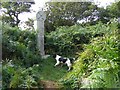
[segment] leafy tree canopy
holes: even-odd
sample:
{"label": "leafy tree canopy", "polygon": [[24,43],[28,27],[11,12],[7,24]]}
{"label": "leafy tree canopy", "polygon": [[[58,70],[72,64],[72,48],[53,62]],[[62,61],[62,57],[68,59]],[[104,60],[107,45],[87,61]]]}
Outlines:
{"label": "leafy tree canopy", "polygon": [[46,4],[47,9],[46,13],[47,15],[46,24],[45,22],[47,31],[49,29],[53,29],[53,31],[55,27],[61,26],[65,26],[65,25],[69,26],[73,25],[78,22],[78,21],[87,17],[91,15],[92,15],[92,14],[97,8],[97,6],[92,4],[91,2],[76,2],[78,3],[74,2],[50,2]]}
{"label": "leafy tree canopy", "polygon": [[4,13],[2,17],[2,21],[5,23],[8,23],[12,26],[19,26],[17,25],[21,22],[20,21],[18,17],[18,15],[24,12],[30,12],[30,8],[33,3],[34,5],[34,2],[22,2],[18,1],[16,2],[3,2],[1,3],[2,7],[4,10],[3,11]]}
{"label": "leafy tree canopy", "polygon": [[108,10],[111,17],[113,18],[116,17],[114,18],[120,17],[120,1],[115,3],[114,3],[111,5],[107,7],[107,11]]}

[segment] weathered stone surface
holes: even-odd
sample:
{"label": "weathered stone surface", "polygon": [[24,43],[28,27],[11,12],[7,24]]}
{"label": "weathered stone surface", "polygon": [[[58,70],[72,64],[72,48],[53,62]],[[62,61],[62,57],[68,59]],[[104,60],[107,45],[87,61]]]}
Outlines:
{"label": "weathered stone surface", "polygon": [[38,37],[38,45],[41,57],[42,56],[46,55],[45,54],[44,49],[44,22],[46,18],[46,15],[44,11],[42,10],[40,11],[38,11],[37,15],[36,13],[37,23]]}

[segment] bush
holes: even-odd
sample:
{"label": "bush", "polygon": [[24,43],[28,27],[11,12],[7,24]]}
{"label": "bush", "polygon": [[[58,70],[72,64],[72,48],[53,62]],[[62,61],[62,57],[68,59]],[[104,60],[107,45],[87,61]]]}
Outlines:
{"label": "bush", "polygon": [[[32,67],[26,68],[28,69],[24,68],[22,68],[19,64],[18,66],[12,62],[14,61],[12,60],[8,60],[7,62],[3,62],[3,69],[2,73],[3,77],[3,83],[2,81],[3,85],[3,89],[10,88],[28,88],[39,87],[39,81],[38,83],[39,79],[39,75],[36,73],[37,72],[39,72],[39,67],[36,65],[35,65]],[[35,73],[34,69],[35,70],[37,71]]]}
{"label": "bush", "polygon": [[75,26],[77,25],[70,27],[61,27],[57,29],[58,30],[52,32],[47,35],[46,36],[45,49],[48,53],[53,54],[51,53],[56,53],[64,55],[66,54],[67,55],[71,54],[69,55],[71,55],[75,52],[76,52],[77,47],[78,49],[77,45],[83,43],[88,43],[89,41],[89,37],[87,37],[88,35],[86,32],[82,33],[79,32],[85,31],[83,30],[85,29],[80,26]]}
{"label": "bush", "polygon": [[112,21],[110,25],[105,25],[107,30],[107,32],[103,35],[105,36],[95,37],[90,41],[92,43],[84,45],[84,52],[80,53],[78,60],[75,63],[73,67],[73,70],[66,75],[64,79],[61,79],[61,82],[66,86],[74,88],[119,88],[120,86],[120,82],[119,71],[120,73],[119,66],[119,57],[118,50],[119,52],[118,45],[118,34],[117,23]]}
{"label": "bush", "polygon": [[29,30],[22,31],[19,29],[17,28],[19,27],[13,27],[15,28],[8,26],[10,25],[6,25],[2,27],[3,29],[3,33],[2,48],[2,57],[3,55],[2,59],[5,60],[7,59],[5,58],[12,59],[16,58],[16,60],[19,60],[20,58],[20,62],[18,62],[27,67],[28,67],[40,62],[41,58],[39,54],[39,52],[37,46],[37,40],[36,35],[37,35],[35,31],[27,31]]}
{"label": "bush", "polygon": [[106,27],[108,26],[101,23],[99,23],[93,26],[89,26],[83,27],[79,25],[75,25],[70,27],[66,26],[61,27],[57,28],[57,30],[45,35],[45,49],[47,53],[52,54],[57,53],[59,54],[68,56],[75,55],[76,52],[83,50],[83,44],[89,44],[91,39],[92,38],[96,37],[100,37],[104,36],[105,33],[109,31],[109,27]]}

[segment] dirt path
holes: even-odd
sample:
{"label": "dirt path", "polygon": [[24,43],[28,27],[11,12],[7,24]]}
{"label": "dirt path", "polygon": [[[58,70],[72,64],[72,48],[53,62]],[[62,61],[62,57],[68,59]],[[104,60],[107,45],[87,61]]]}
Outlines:
{"label": "dirt path", "polygon": [[51,90],[49,89],[54,90],[59,90],[60,88],[60,87],[57,82],[51,81],[41,80],[40,84],[43,86],[44,90],[49,90],[47,89]]}

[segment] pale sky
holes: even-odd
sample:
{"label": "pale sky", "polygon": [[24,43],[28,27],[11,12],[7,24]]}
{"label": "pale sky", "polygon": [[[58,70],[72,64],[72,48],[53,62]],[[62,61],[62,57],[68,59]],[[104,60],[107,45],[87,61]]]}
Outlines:
{"label": "pale sky", "polygon": [[[52,1],[50,0],[34,0],[35,2],[34,6],[33,4],[31,8],[32,9],[35,11],[31,13],[27,13],[21,14],[19,15],[19,19],[23,21],[23,22],[28,20],[28,18],[33,18],[35,21],[35,29],[36,27],[36,14],[39,9],[43,7],[44,7],[46,1],[47,2]],[[111,5],[109,4],[115,2],[115,0],[93,0],[97,5],[98,3],[98,6],[102,7],[106,7],[107,5]],[[21,23],[20,25],[22,25]],[[61,0],[59,0],[59,1],[60,1]]]}
{"label": "pale sky", "polygon": [[[46,1],[47,2],[51,0],[40,0],[42,1],[38,0],[34,0],[35,2],[34,6],[33,4],[31,8],[32,9],[36,12],[32,12],[32,14],[30,13],[25,13],[25,15],[21,14],[20,16],[19,14],[19,19],[23,20],[24,21],[26,21],[28,16],[30,18],[35,18],[36,16],[36,14],[39,9],[44,7]],[[23,18],[24,15],[24,19]]]}
{"label": "pale sky", "polygon": [[26,24],[22,23],[23,22],[28,20],[28,18],[30,18],[34,19],[34,26],[36,30],[36,14],[39,9],[44,7],[46,1],[47,2],[51,0],[40,0],[42,1],[38,0],[34,0],[35,2],[34,6],[33,4],[31,8],[34,12],[28,13],[23,13],[19,15],[19,18],[22,22],[19,24],[22,29],[25,29],[22,27]]}

